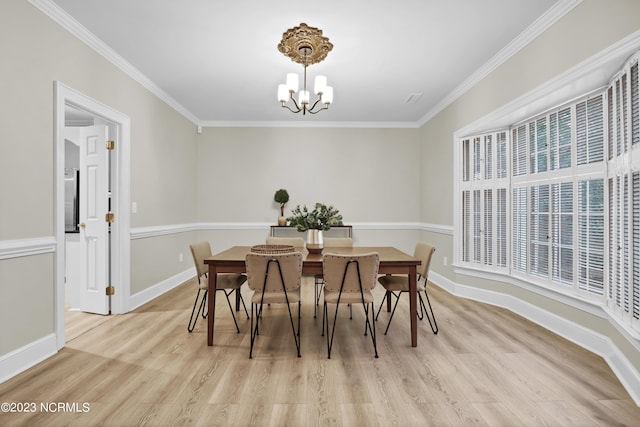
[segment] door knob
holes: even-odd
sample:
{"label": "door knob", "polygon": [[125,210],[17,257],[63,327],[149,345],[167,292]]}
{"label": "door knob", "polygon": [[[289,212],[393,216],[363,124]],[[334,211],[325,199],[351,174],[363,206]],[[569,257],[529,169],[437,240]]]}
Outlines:
{"label": "door knob", "polygon": [[78,224],[78,227],[82,229],[85,229],[86,225],[84,222],[82,222]]}

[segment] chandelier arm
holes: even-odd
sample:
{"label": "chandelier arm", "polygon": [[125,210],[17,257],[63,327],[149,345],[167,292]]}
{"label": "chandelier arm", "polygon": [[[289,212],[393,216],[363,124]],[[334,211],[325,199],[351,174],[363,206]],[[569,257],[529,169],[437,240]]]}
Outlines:
{"label": "chandelier arm", "polygon": [[[329,109],[328,104],[324,104],[324,107],[315,111],[307,110],[310,114],[316,114],[321,111]],[[315,107],[315,104],[314,105]]]}
{"label": "chandelier arm", "polygon": [[296,109],[297,109],[297,112],[301,111],[303,109],[297,102],[294,96],[294,93],[292,92],[290,92],[290,99],[293,103],[294,104]]}
{"label": "chandelier arm", "polygon": [[[311,112],[317,106],[321,99],[321,96],[318,96],[318,97],[312,106],[307,108],[308,111]],[[323,108],[325,109],[329,108],[327,107],[328,108]],[[322,110],[317,110],[320,111]]]}
{"label": "chandelier arm", "polygon": [[298,113],[302,110],[300,109],[294,110],[289,107],[289,106],[284,103],[282,103],[282,107],[287,109],[293,113]]}

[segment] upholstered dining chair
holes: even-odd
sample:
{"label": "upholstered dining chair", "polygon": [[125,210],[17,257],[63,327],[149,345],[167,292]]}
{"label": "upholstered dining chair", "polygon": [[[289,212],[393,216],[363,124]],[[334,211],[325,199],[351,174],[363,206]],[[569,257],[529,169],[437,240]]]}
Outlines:
{"label": "upholstered dining chair", "polygon": [[[207,315],[207,309],[206,302],[208,290],[208,268],[204,261],[205,258],[212,256],[211,248],[208,241],[204,241],[192,244],[191,243],[190,248],[196,269],[198,284],[198,290],[188,325],[188,331],[192,332],[195,327],[200,313],[204,319]],[[243,274],[217,274],[216,290],[224,292],[228,304],[238,333],[240,331],[229,297],[234,291],[242,303],[248,319],[249,315],[247,309],[241,294],[241,286],[247,280],[247,276]],[[197,313],[196,310],[201,291],[203,294]]]}
{"label": "upholstered dining chair", "polygon": [[[438,328],[433,310],[427,293],[428,277],[432,256],[435,251],[435,247],[427,243],[419,242],[415,246],[414,253],[414,257],[421,260],[417,281],[417,290],[420,306],[420,313],[418,317],[422,320],[426,315],[434,335],[438,333]],[[386,296],[382,301],[376,315],[377,320],[383,305],[386,299],[392,296],[396,298],[394,305],[385,330],[385,336],[387,333],[390,325],[401,295],[409,291],[408,277],[404,275],[386,275],[378,278],[379,283],[386,289]],[[423,299],[422,295],[423,293],[427,303],[431,314],[430,316]]]}
{"label": "upholstered dining chair", "polygon": [[[323,333],[326,326],[328,358],[330,359],[338,313],[340,304],[362,304],[365,314],[365,336],[370,333],[376,358],[378,357],[374,317],[374,301],[372,290],[377,284],[376,280],[379,266],[379,253],[373,253],[354,255],[344,255],[325,253],[323,257],[324,293],[323,316]],[[335,311],[332,328],[329,329],[328,305],[335,305]]]}
{"label": "upholstered dining chair", "polygon": [[[249,288],[254,291],[251,300],[251,334],[249,358],[252,358],[253,349],[256,337],[259,333],[259,323],[262,317],[263,304],[286,304],[288,310],[298,358],[301,356],[300,347],[300,330],[301,308],[300,288],[302,273],[302,252],[294,252],[293,253],[275,254],[248,253],[245,261]],[[296,330],[290,305],[298,303],[297,328]]]}
{"label": "upholstered dining chair", "polygon": [[282,237],[268,236],[266,239],[266,244],[271,245],[289,245],[293,246],[297,249],[301,249],[305,247],[305,243],[303,237]]}
{"label": "upholstered dining chair", "polygon": [[[335,247],[353,247],[353,239],[349,237],[334,237],[332,238],[324,238],[323,243],[324,249],[328,251]],[[314,318],[316,318],[317,312],[317,307],[319,303],[321,293],[324,282],[322,274],[316,274],[314,277],[315,304],[314,309]]]}

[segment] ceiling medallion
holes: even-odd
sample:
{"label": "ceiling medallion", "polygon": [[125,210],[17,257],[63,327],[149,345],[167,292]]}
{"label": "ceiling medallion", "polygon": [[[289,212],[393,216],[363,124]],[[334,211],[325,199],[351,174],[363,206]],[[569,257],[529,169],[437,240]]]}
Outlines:
{"label": "ceiling medallion", "polygon": [[321,62],[333,48],[333,45],[328,38],[322,35],[323,31],[315,27],[311,27],[304,23],[302,23],[298,26],[290,29],[283,33],[282,39],[278,45],[278,50],[293,61],[303,65],[309,65]]}
{"label": "ceiling medallion", "polygon": [[327,80],[325,76],[315,76],[314,92],[318,97],[310,107],[310,94],[307,88],[307,66],[323,61],[334,46],[318,27],[311,27],[302,22],[299,26],[290,29],[283,33],[283,37],[278,46],[278,50],[293,61],[302,65],[304,69],[302,90],[299,91],[297,101],[294,96],[299,90],[298,75],[294,73],[287,73],[286,84],[280,84],[278,88],[278,99],[282,107],[294,113],[315,114],[320,111],[328,109],[333,100],[333,87],[327,85]]}

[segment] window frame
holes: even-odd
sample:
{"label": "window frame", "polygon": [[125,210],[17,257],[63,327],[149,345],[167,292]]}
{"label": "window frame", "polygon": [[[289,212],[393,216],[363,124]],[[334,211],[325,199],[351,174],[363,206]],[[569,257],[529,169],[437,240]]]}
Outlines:
{"label": "window frame", "polygon": [[[460,174],[456,175],[458,198],[469,192],[471,204],[462,207],[473,218],[476,206],[480,209],[480,217],[485,214],[484,200],[474,206],[474,194],[491,190],[495,200],[499,189],[507,189],[507,266],[497,266],[482,262],[486,252],[481,246],[479,256],[474,253],[477,243],[471,244],[473,238],[478,238],[476,231],[477,223],[472,220],[465,224],[472,240],[457,233],[458,228],[453,229],[455,238],[467,252],[466,256],[457,252],[454,256],[454,266],[466,269],[508,275],[528,285],[597,305],[605,304],[606,290],[597,295],[580,286],[578,230],[579,221],[578,204],[578,189],[582,181],[597,179],[606,180],[606,164],[604,160],[578,165],[578,137],[576,132],[579,106],[586,105],[594,98],[600,98],[602,121],[606,122],[606,103],[604,89],[600,89],[499,130],[462,137],[457,140],[463,146],[467,140],[469,148],[462,148],[463,157],[458,161]],[[487,136],[506,135],[507,177],[496,180],[498,168],[496,164],[492,177],[485,177],[484,157],[478,162],[474,155],[486,152],[483,144]],[[552,138],[560,138],[559,117],[570,115],[568,126],[571,130],[570,141],[570,165],[560,162],[560,149],[567,146],[566,141],[554,143]],[[572,197],[571,212],[553,212],[553,191],[561,188],[570,192]],[[571,236],[573,244],[560,243],[562,232],[554,237],[552,226],[562,219],[571,220]],[[538,192],[544,195],[540,212],[532,203],[533,197]],[[559,255],[571,256],[571,272],[562,271],[563,259]],[[606,139],[603,139],[601,153],[606,150]],[[570,284],[564,279],[568,274],[571,278]],[[534,259],[534,249],[541,251]],[[544,225],[543,229],[537,230],[536,225]],[[531,240],[534,235],[539,237],[537,241]],[[557,150],[555,164],[553,150]],[[477,141],[481,142],[480,148],[475,145]],[[494,159],[497,163],[497,149]],[[516,206],[515,197],[519,200]]]}

